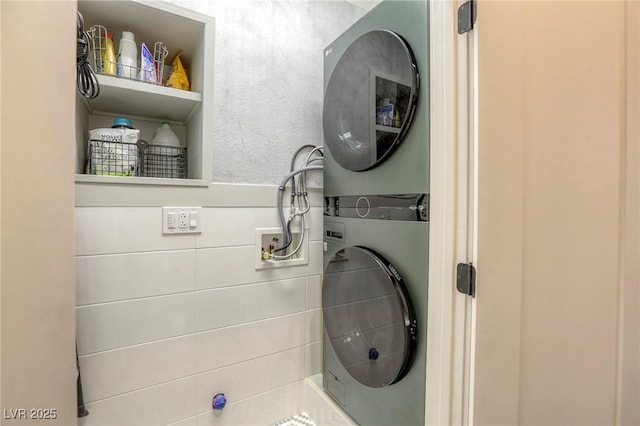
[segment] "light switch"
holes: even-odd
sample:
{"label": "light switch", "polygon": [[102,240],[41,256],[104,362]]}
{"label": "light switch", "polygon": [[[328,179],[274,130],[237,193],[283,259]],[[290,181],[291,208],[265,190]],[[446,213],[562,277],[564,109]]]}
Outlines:
{"label": "light switch", "polygon": [[189,227],[192,228],[196,228],[197,226],[197,212],[195,211],[191,211],[189,214]]}
{"label": "light switch", "polygon": [[176,222],[177,216],[175,212],[168,212],[167,215],[167,228],[170,229],[175,229],[176,227]]}

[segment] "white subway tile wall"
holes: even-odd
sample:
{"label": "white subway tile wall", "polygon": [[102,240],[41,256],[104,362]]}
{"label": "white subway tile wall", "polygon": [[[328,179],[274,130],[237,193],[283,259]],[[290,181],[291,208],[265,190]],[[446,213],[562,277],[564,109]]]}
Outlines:
{"label": "white subway tile wall", "polygon": [[[86,255],[76,257],[76,281],[83,284],[76,286],[76,305],[83,305],[124,300],[169,294],[181,293],[195,290],[195,250],[189,250],[131,253],[112,255],[86,256]],[[76,229],[77,238],[79,233],[84,233],[86,228]]]}
{"label": "white subway tile wall", "polygon": [[[79,424],[119,426],[128,425],[155,426],[182,420],[191,416],[196,412],[196,378],[194,374],[185,378],[164,383],[160,385],[148,387],[139,390],[100,400],[88,404],[90,416],[79,419]],[[193,425],[195,426],[195,417],[192,417]]]}
{"label": "white subway tile wall", "polygon": [[196,289],[207,289],[234,286],[242,284],[279,280],[305,276],[305,266],[298,266],[256,270],[254,258],[256,252],[255,245],[214,248],[204,248],[196,250]]}
{"label": "white subway tile wall", "polygon": [[305,377],[305,355],[303,345],[291,349],[239,363],[223,368],[213,369],[198,375],[197,382],[197,392],[198,396],[197,405],[198,413],[210,412],[212,394],[225,391],[225,395],[232,401],[240,401],[299,380]]}
{"label": "white subway tile wall", "polygon": [[306,376],[312,376],[321,373],[322,369],[322,340],[314,342],[307,344],[306,349]]}
{"label": "white subway tile wall", "polygon": [[199,291],[196,303],[197,330],[202,331],[289,314],[305,311],[305,278],[301,277],[287,280],[276,281]]}
{"label": "white subway tile wall", "polygon": [[[304,378],[321,371],[321,336],[322,208],[313,207],[310,214],[310,256],[308,265],[255,271],[255,228],[278,227],[276,208],[203,208],[201,214],[202,235],[161,235],[161,207],[76,207],[76,226],[77,340],[85,401],[91,414],[78,422],[82,426],[115,425],[182,425],[269,424],[298,413],[304,403],[300,389]],[[211,413],[211,398],[218,392],[226,393],[229,403],[222,413]]]}
{"label": "white subway tile wall", "polygon": [[197,416],[197,426],[241,426],[272,425],[281,419],[287,418],[293,413],[299,413],[302,409],[304,402],[304,381],[300,380],[255,396],[250,399],[241,400],[237,404],[227,407],[222,415],[208,411]]}

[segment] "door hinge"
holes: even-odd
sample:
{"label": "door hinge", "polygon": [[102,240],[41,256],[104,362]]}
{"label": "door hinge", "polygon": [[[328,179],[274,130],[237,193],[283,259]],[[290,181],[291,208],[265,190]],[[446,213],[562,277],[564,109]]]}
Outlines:
{"label": "door hinge", "polygon": [[458,8],[458,34],[464,34],[472,30],[476,21],[477,14],[476,5],[476,0],[468,0]]}
{"label": "door hinge", "polygon": [[476,271],[474,266],[470,263],[459,263],[457,266],[457,281],[456,283],[457,289],[460,293],[471,296],[471,297],[475,297],[475,279]]}

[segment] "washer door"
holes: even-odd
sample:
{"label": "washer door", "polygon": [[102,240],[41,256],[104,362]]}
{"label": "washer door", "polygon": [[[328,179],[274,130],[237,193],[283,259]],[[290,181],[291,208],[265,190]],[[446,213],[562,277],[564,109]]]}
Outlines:
{"label": "washer door", "polygon": [[383,387],[399,381],[408,371],[415,356],[416,342],[416,321],[413,309],[399,273],[380,255],[371,249],[356,246],[342,249],[333,256],[326,267],[322,292],[323,314],[326,336],[339,360],[352,377],[363,385],[370,387]]}
{"label": "washer door", "polygon": [[363,171],[374,168],[386,160],[403,140],[411,124],[417,102],[419,81],[415,58],[408,44],[396,33],[386,30],[376,30],[364,34],[350,45],[345,51],[334,68],[326,89],[323,110],[323,124],[325,143],[337,163],[347,169],[354,171]]}

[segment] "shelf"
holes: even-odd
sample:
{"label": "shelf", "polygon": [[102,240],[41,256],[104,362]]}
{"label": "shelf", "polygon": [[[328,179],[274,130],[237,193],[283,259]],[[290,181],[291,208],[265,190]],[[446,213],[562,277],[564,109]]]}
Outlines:
{"label": "shelf", "polygon": [[149,185],[182,186],[205,187],[209,185],[204,180],[198,179],[177,179],[157,178],[128,176],[105,176],[82,174],[75,174],[75,183],[82,183],[114,184],[137,185],[135,184]]}
{"label": "shelf", "polygon": [[375,125],[375,130],[389,133],[393,133],[397,134],[400,133],[400,128],[393,127],[380,125]]}
{"label": "shelf", "polygon": [[127,79],[101,75],[97,75],[100,88],[100,93],[97,98],[86,101],[92,112],[114,112],[114,105],[117,105],[117,113],[126,116],[135,116],[152,117],[162,120],[185,123],[193,112],[202,102],[202,94],[195,92],[186,91]]}
{"label": "shelf", "polygon": [[[84,16],[85,30],[94,25],[104,26],[114,37],[116,46],[124,30],[134,33],[138,50],[144,42],[149,47],[158,41],[164,42],[170,52],[164,66],[170,66],[173,57],[180,51],[183,64],[188,75],[192,91],[185,91],[135,80],[108,75],[96,75],[100,91],[97,98],[89,100],[78,94],[76,106],[76,129],[75,182],[85,189],[90,188],[104,194],[104,188],[125,187],[152,187],[169,189],[207,186],[211,175],[212,122],[209,118],[213,109],[213,74],[215,29],[214,18],[164,1],[148,0],[78,0],[78,11]],[[117,116],[131,119],[135,128],[140,130],[140,137],[152,142],[156,129],[166,120],[180,140],[182,146],[187,148],[187,179],[99,176],[82,174],[85,170],[88,157],[88,134],[91,129],[110,127]]]}

